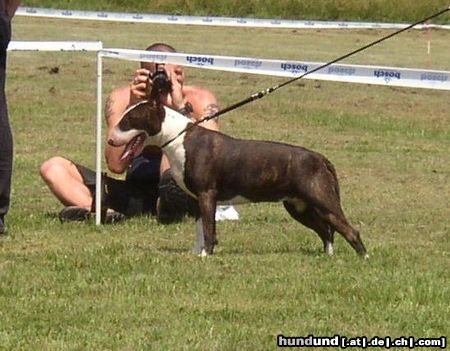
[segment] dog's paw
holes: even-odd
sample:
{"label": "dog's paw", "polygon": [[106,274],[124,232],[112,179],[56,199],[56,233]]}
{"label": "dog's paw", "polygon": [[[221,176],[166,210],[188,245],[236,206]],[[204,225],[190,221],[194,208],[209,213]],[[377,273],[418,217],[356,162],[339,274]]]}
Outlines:
{"label": "dog's paw", "polygon": [[208,257],[209,255],[204,248],[203,248],[200,254],[200,257]]}
{"label": "dog's paw", "polygon": [[205,258],[212,256],[212,254],[207,252],[205,248],[204,247],[198,256],[202,258],[202,259]]}

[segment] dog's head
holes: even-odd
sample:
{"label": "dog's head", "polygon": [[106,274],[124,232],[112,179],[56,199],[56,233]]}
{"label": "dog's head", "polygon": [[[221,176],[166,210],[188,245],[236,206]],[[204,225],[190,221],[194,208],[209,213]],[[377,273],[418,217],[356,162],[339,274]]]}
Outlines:
{"label": "dog's head", "polygon": [[158,138],[152,138],[161,131],[161,126],[165,117],[165,108],[160,104],[155,104],[148,101],[143,101],[132,106],[124,112],[119,123],[112,129],[108,137],[108,143],[113,146],[117,147],[126,145],[123,153],[121,157],[122,160],[128,157],[135,157],[141,153],[145,146],[150,145],[158,146]]}

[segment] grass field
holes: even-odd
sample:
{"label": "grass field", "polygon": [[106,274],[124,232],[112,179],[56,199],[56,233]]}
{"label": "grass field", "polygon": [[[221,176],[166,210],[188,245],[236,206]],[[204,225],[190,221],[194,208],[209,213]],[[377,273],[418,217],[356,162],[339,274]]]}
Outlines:
{"label": "grass field", "polygon": [[[340,178],[344,208],[350,221],[358,227],[371,256],[369,261],[361,261],[345,241],[337,237],[335,258],[324,257],[319,237],[290,219],[278,203],[240,206],[241,221],[218,223],[219,244],[216,256],[203,260],[189,253],[194,239],[194,221],[189,219],[181,224],[162,226],[152,218],[136,218],[119,225],[99,227],[91,224],[60,224],[55,214],[62,208],[39,179],[38,166],[50,156],[62,155],[89,166],[94,166],[95,138],[95,55],[87,53],[24,53],[9,54],[8,96],[15,139],[15,168],[11,211],[7,218],[9,235],[0,239],[0,350],[275,350],[277,334],[296,336],[388,336],[442,337],[450,331],[450,259],[450,137],[449,92],[344,84],[303,80],[221,118],[221,130],[234,136],[282,141],[305,146],[323,153],[335,164]],[[16,17],[14,38],[18,40],[102,40],[106,47],[143,48],[155,41],[165,41],[185,52],[328,61],[388,33],[384,31],[318,31],[212,28],[64,21]],[[450,70],[449,31],[433,31],[432,57],[426,55],[426,34],[413,30],[359,55],[346,62],[431,68]],[[278,82],[278,78],[190,69],[187,73],[190,83],[210,87],[224,107]],[[105,94],[113,88],[129,82],[136,63],[108,60],[105,64]]]}

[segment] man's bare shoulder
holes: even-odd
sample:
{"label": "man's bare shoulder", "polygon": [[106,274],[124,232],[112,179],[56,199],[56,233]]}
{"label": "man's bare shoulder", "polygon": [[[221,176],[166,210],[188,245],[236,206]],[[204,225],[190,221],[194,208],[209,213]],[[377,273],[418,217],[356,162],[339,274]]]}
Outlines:
{"label": "man's bare shoulder", "polygon": [[[189,87],[184,87],[184,91],[187,101],[191,103],[193,107],[194,112],[190,115],[193,120],[198,120],[204,117],[213,115],[215,113],[219,110],[217,99],[212,92],[206,89],[194,86],[187,86]],[[212,120],[203,123],[202,126],[208,129],[214,130],[218,130],[218,124],[216,120]]]}
{"label": "man's bare shoulder", "polygon": [[196,100],[200,100],[215,101],[217,100],[214,94],[209,90],[201,87],[195,86],[184,86],[183,89],[185,95],[188,101]]}

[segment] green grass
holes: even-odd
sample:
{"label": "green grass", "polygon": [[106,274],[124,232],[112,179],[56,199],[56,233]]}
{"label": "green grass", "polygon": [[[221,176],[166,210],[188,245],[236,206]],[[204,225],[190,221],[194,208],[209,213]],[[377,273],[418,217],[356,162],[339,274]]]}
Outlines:
{"label": "green grass", "polygon": [[[439,337],[448,334],[450,283],[449,265],[450,125],[448,92],[308,81],[302,81],[222,117],[221,130],[235,136],[282,141],[302,145],[324,153],[335,164],[340,178],[344,208],[350,221],[358,227],[371,256],[369,261],[361,261],[345,241],[337,236],[335,258],[324,257],[318,236],[291,220],[278,203],[240,206],[241,221],[219,223],[217,255],[203,260],[190,253],[196,227],[191,219],[177,225],[161,226],[152,218],[136,218],[119,225],[98,227],[93,224],[60,224],[55,215],[61,207],[38,177],[39,164],[51,156],[62,155],[89,166],[94,166],[95,138],[95,56],[88,53],[10,53],[7,84],[11,118],[15,137],[15,168],[11,210],[7,218],[9,235],[0,239],[0,350],[275,350],[277,335],[318,336],[394,336]],[[102,40],[106,46],[142,48],[154,41],[168,41],[181,51],[305,60],[329,60],[387,33],[383,31],[306,31],[184,27],[15,18],[13,38],[24,40]],[[423,34],[415,30],[353,58],[347,62],[449,69],[448,31],[433,31],[433,56],[428,58]],[[212,89],[223,107],[281,81],[277,78],[188,69],[188,81]],[[129,81],[136,63],[105,60],[104,93]],[[49,73],[56,66],[60,73]]]}

